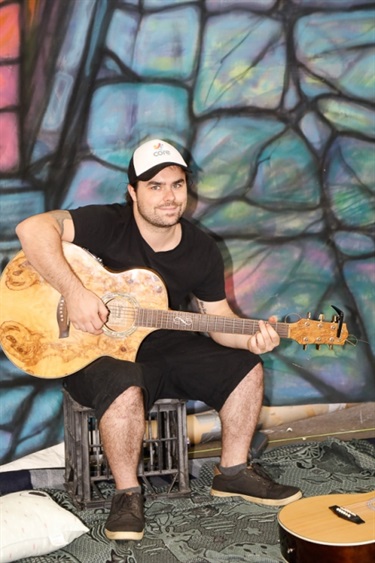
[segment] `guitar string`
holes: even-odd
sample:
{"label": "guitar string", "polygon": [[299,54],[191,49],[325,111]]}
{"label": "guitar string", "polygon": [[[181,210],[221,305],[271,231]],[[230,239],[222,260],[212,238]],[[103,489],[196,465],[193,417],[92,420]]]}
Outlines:
{"label": "guitar string", "polygon": [[[109,312],[113,314],[116,320],[134,321],[138,322],[141,326],[149,327],[153,327],[160,324],[164,327],[171,328],[176,328],[176,319],[186,324],[178,325],[178,329],[189,330],[206,331],[210,329],[219,331],[220,330],[245,334],[258,329],[259,325],[259,321],[250,319],[223,317],[212,315],[202,315],[197,313],[162,310],[158,309],[145,309],[141,308],[137,309],[120,305],[112,305]],[[280,336],[288,336],[289,323],[277,322],[271,324]]]}
{"label": "guitar string", "polygon": [[[153,328],[162,328],[182,330],[195,330],[200,332],[213,331],[244,334],[253,334],[259,329],[259,321],[250,319],[224,317],[212,315],[204,315],[192,312],[137,308],[115,304],[110,309],[111,314],[118,320],[125,321],[127,324],[135,322],[138,327]],[[290,323],[280,322],[270,323],[281,337],[288,337]],[[326,322],[324,324],[329,326],[328,331],[331,331],[332,322]],[[308,323],[321,323],[321,321],[313,321],[309,320]],[[329,336],[333,336],[331,332],[328,332]]]}
{"label": "guitar string", "polygon": [[[162,328],[174,330],[181,330],[203,332],[219,332],[252,335],[259,329],[259,320],[236,318],[211,315],[204,315],[192,312],[154,309],[148,309],[138,308],[133,304],[125,306],[119,303],[119,297],[114,297],[107,304],[112,300],[110,311],[115,319],[111,319],[116,323],[125,322],[128,328],[130,326],[141,328]],[[331,344],[344,343],[348,341],[346,338],[343,342],[334,342],[334,335],[332,332],[332,325],[334,321],[329,322],[325,321],[324,324],[327,328],[327,333],[322,332],[322,320],[315,321],[308,318],[306,328],[312,323],[319,324],[320,332],[318,337],[313,340],[298,335],[300,339],[289,335],[290,323],[281,322],[271,323],[280,337],[285,338],[289,337],[296,340],[302,344]],[[330,338],[326,343],[324,340],[324,336]],[[109,319],[106,326],[110,327],[111,323]]]}

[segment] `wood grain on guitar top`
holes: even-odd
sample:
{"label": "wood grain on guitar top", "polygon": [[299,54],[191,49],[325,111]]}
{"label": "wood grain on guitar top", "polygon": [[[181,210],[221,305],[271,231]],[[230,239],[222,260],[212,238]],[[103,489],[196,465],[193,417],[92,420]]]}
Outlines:
{"label": "wood grain on guitar top", "polygon": [[[282,555],[288,563],[373,563],[375,559],[375,490],[366,493],[352,494],[339,494],[325,495],[301,499],[282,508],[278,516],[281,547]],[[360,525],[337,516],[330,508],[333,505],[341,506],[360,516],[363,521]]]}
{"label": "wood grain on guitar top", "polygon": [[[79,370],[99,357],[107,355],[120,359],[134,360],[141,342],[154,328],[150,327],[137,329],[129,338],[114,338],[109,334],[93,335],[77,330],[70,324],[68,338],[60,338],[57,318],[59,302],[61,297],[34,269],[21,252],[12,262],[12,267],[6,269],[1,278],[0,340],[4,351],[11,361],[27,373],[45,378],[63,377]],[[151,271],[140,269],[117,273],[113,273],[102,267],[92,255],[74,245],[64,244],[64,253],[72,269],[78,273],[82,283],[98,295],[111,294],[121,294],[121,299],[126,302],[126,313],[117,318],[118,302],[114,302],[110,328],[113,332],[130,330],[134,319],[134,306],[127,298],[127,294],[136,294],[138,305],[153,309],[166,309],[168,305],[168,298],[166,290],[159,277]]]}

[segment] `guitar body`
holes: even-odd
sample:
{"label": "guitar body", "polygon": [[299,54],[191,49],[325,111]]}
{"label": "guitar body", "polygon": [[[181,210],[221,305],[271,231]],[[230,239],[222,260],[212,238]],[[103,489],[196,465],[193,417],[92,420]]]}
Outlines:
{"label": "guitar body", "polygon": [[[278,516],[280,542],[282,557],[289,563],[373,563],[375,559],[375,490],[367,493],[353,494],[338,494],[326,495],[301,499],[282,508]],[[329,509],[333,505],[337,505],[345,508],[361,517],[364,521],[360,525],[342,518]]]}
{"label": "guitar body", "polygon": [[[134,322],[137,309],[142,306],[151,309],[168,309],[167,291],[161,279],[152,270],[142,269],[135,269],[118,273],[113,273],[104,268],[91,254],[75,245],[64,243],[64,253],[71,267],[78,275],[84,285],[103,299],[111,311],[110,320],[107,332],[97,336],[77,330],[69,323],[60,294],[47,283],[28,262],[23,252],[18,253],[5,269],[0,280],[1,307],[0,314],[0,339],[4,352],[15,365],[30,375],[46,378],[56,378],[72,374],[102,356],[109,356],[123,360],[134,361],[141,341],[156,328],[148,327],[135,329]],[[116,310],[121,310],[121,315],[116,315]]]}

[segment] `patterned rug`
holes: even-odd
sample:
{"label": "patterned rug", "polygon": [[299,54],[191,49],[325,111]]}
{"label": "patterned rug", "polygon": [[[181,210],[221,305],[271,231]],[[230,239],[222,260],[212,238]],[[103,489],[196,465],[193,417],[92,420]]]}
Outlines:
{"label": "patterned rug", "polygon": [[[192,492],[190,497],[168,499],[146,500],[145,510],[147,523],[143,540],[139,542],[117,542],[107,540],[104,534],[104,527],[108,512],[107,508],[79,511],[73,506],[66,492],[61,490],[47,490],[57,503],[75,513],[91,530],[64,548],[49,555],[19,560],[23,563],[168,563],[176,562],[195,563],[247,562],[266,563],[281,563],[282,559],[279,544],[277,518],[278,508],[266,507],[244,501],[238,498],[226,499],[210,496],[209,492],[212,479],[214,462],[208,460],[202,467],[199,477],[191,482]],[[360,440],[345,442],[332,438],[320,443],[311,442],[279,447],[266,452],[259,461],[273,478],[279,482],[299,486],[307,497],[332,493],[357,493],[375,490],[375,446],[368,441]]]}

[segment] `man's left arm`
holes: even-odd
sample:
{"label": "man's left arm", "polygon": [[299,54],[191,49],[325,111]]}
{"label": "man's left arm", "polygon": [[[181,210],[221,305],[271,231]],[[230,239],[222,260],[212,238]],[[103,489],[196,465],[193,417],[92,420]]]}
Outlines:
{"label": "man's left arm", "polygon": [[[271,325],[267,321],[259,320],[259,330],[253,335],[232,334],[213,332],[209,336],[219,344],[230,347],[248,350],[256,354],[263,354],[272,350],[280,344],[280,337]],[[232,310],[227,300],[225,299],[213,302],[204,301],[197,299],[199,311],[204,314],[223,316],[235,318],[240,318]],[[276,317],[270,317],[268,321],[273,322],[277,321]]]}

